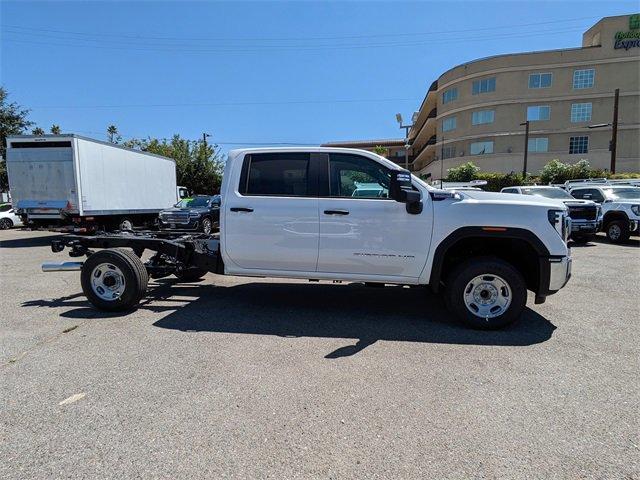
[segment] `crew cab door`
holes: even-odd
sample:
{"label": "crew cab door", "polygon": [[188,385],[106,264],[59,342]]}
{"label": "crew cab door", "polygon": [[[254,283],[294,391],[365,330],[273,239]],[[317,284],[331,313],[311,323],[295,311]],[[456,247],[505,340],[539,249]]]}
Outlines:
{"label": "crew cab door", "polygon": [[246,155],[242,165],[242,171],[235,185],[228,189],[223,201],[224,221],[222,233],[225,237],[225,250],[231,263],[224,266],[229,273],[242,273],[237,268],[253,270],[315,272],[317,263],[319,231],[317,187],[317,173],[309,153],[263,153]]}
{"label": "crew cab door", "polygon": [[409,214],[405,204],[389,198],[391,171],[384,165],[371,158],[355,154],[332,153],[326,156],[327,168],[320,168],[320,197],[319,201],[320,233],[318,264],[318,271],[381,276],[381,280],[385,277],[399,277],[418,278],[426,262],[430,244],[432,215],[431,200],[425,191],[422,196],[423,208],[420,214]]}

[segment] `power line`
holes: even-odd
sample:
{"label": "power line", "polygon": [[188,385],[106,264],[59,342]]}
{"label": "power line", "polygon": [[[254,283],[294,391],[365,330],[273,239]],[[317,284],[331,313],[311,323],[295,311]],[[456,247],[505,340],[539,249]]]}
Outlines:
{"label": "power line", "polygon": [[21,32],[3,31],[5,37],[9,35],[23,35],[50,38],[68,43],[47,42],[34,40],[25,40],[20,38],[4,38],[7,42],[33,44],[50,46],[96,48],[104,49],[148,52],[153,51],[180,53],[262,53],[270,51],[310,51],[383,48],[398,47],[410,47],[429,46],[437,44],[465,43],[515,38],[523,38],[563,34],[576,31],[582,31],[583,27],[574,27],[557,30],[549,30],[530,32],[513,32],[480,37],[450,38],[442,38],[410,42],[398,42],[376,43],[305,45],[244,45],[211,47],[185,44],[155,44],[147,43],[137,44],[109,41],[105,44],[102,40],[84,39],[77,39],[37,33],[33,34]]}
{"label": "power line", "polygon": [[583,17],[517,24],[500,25],[488,27],[456,30],[449,30],[422,32],[388,33],[330,36],[292,37],[177,37],[152,36],[83,32],[61,30],[31,27],[18,25],[2,24],[1,27],[27,30],[85,36],[122,38],[156,40],[205,41],[296,41],[353,39],[376,38],[403,37],[446,34],[453,33],[464,33],[482,31],[495,31],[496,29],[513,28],[547,25],[577,21],[592,20],[600,17],[592,16],[587,17]]}
{"label": "power line", "polygon": [[30,106],[31,109],[48,109],[67,108],[71,109],[118,108],[144,108],[199,107],[224,106],[262,106],[285,105],[322,104],[376,103],[410,101],[416,101],[416,99],[410,98],[388,98],[384,99],[345,99],[323,100],[302,100],[280,101],[244,102],[217,102],[211,103],[207,102],[187,103],[169,103],[147,104],[131,104],[109,105],[42,105]]}

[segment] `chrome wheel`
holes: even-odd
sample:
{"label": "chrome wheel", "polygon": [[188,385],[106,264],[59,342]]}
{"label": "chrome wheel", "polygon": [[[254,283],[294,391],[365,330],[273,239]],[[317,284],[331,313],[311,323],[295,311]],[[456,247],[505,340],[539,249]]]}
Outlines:
{"label": "chrome wheel", "polygon": [[211,233],[212,229],[212,222],[210,219],[206,218],[202,221],[202,232],[208,235]]}
{"label": "chrome wheel", "polygon": [[13,224],[10,219],[5,218],[0,220],[0,230],[10,229],[13,225]]}
{"label": "chrome wheel", "polygon": [[133,228],[133,226],[131,220],[127,219],[125,219],[121,221],[120,226],[119,225],[120,230],[132,230]]}
{"label": "chrome wheel", "polygon": [[109,263],[103,263],[96,266],[91,273],[91,287],[94,293],[101,299],[105,301],[113,301],[119,299],[125,290],[126,284],[122,271],[114,265]]}
{"label": "chrome wheel", "polygon": [[470,281],[465,288],[464,293],[464,303],[468,310],[473,314],[481,318],[493,318],[503,314],[508,310],[512,300],[512,294],[511,289],[507,282],[499,276],[491,274],[478,275]]}
{"label": "chrome wheel", "polygon": [[616,241],[620,239],[622,232],[622,231],[619,225],[614,223],[615,224],[610,225],[608,229],[608,235],[611,240]]}

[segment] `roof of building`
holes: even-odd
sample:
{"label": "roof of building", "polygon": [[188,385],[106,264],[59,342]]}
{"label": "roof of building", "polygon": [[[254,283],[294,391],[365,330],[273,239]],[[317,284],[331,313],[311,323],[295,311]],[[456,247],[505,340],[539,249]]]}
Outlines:
{"label": "roof of building", "polygon": [[385,139],[363,140],[354,140],[342,141],[330,142],[322,144],[321,146],[326,147],[345,147],[349,148],[364,147],[373,147],[380,146],[384,147],[401,146],[403,147],[405,144],[405,139]]}

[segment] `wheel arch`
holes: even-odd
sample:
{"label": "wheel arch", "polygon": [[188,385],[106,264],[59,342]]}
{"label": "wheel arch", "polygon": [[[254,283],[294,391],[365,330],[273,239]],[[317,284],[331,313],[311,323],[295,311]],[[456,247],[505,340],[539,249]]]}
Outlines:
{"label": "wheel arch", "polygon": [[612,210],[614,211],[609,211],[604,214],[603,221],[603,227],[606,228],[606,225],[610,222],[616,220],[629,221],[629,218],[626,212],[618,210]]}
{"label": "wheel arch", "polygon": [[549,251],[542,241],[531,231],[519,228],[506,228],[498,230],[493,227],[469,226],[459,228],[447,236],[436,248],[430,276],[429,284],[434,292],[439,292],[442,283],[455,264],[463,259],[478,256],[492,255],[507,261],[514,265],[524,276],[529,289],[537,292],[550,272],[544,270],[549,264],[539,261],[543,257],[550,257]]}

